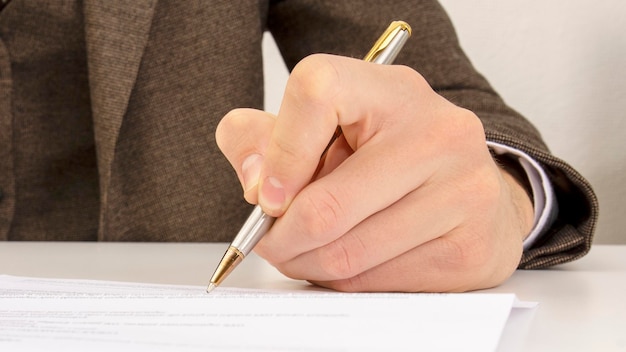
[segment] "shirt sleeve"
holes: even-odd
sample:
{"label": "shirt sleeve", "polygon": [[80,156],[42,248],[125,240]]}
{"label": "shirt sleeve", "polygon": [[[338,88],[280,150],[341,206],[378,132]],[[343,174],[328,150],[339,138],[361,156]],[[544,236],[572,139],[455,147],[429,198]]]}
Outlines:
{"label": "shirt sleeve", "polygon": [[531,187],[533,197],[534,213],[534,220],[532,230],[523,243],[524,250],[529,249],[538,238],[549,229],[555,219],[558,212],[558,205],[556,201],[553,187],[544,169],[540,166],[538,162],[522,151],[503,144],[488,141],[487,144],[493,151],[497,155],[507,154],[514,157],[518,161],[525,172]]}

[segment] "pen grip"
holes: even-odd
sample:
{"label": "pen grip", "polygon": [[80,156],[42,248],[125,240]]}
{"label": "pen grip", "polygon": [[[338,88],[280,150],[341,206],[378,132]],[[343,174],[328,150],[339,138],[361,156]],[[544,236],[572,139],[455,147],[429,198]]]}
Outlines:
{"label": "pen grip", "polygon": [[258,242],[274,223],[275,218],[264,213],[259,205],[256,205],[248,218],[241,228],[231,245],[236,248],[245,256],[249,254]]}

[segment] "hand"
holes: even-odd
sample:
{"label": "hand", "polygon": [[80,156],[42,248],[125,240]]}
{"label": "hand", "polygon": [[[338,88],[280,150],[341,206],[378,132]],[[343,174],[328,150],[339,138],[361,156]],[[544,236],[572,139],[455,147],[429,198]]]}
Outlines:
{"label": "hand", "polygon": [[[265,212],[278,218],[273,227],[256,247],[255,251],[287,276],[342,291],[464,291],[495,286],[507,279],[517,267],[522,251],[522,242],[532,226],[533,212],[530,200],[521,186],[494,162],[486,146],[484,130],[480,121],[472,112],[458,107],[436,94],[418,73],[408,67],[378,65],[344,57],[313,54],[298,64],[290,76],[278,117],[253,109],[236,109],[227,114],[219,124],[216,134],[218,145],[235,169],[244,189],[244,196],[251,203],[259,202]],[[320,156],[337,125],[344,133],[331,147],[320,173],[312,180]]]}

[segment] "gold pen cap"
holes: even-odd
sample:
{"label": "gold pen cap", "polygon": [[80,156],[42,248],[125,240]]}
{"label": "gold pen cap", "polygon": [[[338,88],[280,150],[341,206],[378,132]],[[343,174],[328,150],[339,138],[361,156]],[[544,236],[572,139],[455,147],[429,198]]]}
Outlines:
{"label": "gold pen cap", "polygon": [[390,64],[396,58],[404,44],[411,34],[411,27],[405,21],[393,21],[375,43],[371,49],[364,58],[365,61],[383,64]]}

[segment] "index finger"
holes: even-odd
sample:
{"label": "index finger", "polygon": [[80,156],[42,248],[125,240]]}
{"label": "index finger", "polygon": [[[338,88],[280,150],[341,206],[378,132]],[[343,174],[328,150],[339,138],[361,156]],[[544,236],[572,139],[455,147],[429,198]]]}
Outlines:
{"label": "index finger", "polygon": [[384,118],[388,106],[384,103],[391,101],[397,101],[408,95],[401,91],[387,88],[403,86],[397,81],[410,75],[401,74],[385,66],[365,62],[361,60],[330,55],[316,54],[306,58],[298,64],[289,78],[286,91],[266,153],[259,184],[259,203],[267,214],[276,217],[282,215],[298,192],[309,183],[317,167],[321,155],[337,126],[342,126],[348,142],[354,150],[371,138],[383,125],[391,123]]}

